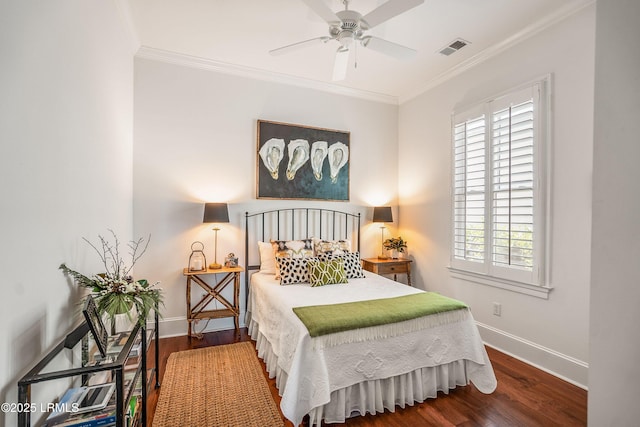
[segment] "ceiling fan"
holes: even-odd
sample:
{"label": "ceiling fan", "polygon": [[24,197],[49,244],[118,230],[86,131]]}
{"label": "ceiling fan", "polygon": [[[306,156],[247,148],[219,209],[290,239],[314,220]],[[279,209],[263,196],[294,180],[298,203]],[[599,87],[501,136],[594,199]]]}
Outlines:
{"label": "ceiling fan", "polygon": [[281,47],[270,51],[271,55],[278,55],[288,53],[310,45],[335,40],[339,43],[336,53],[333,74],[333,81],[343,80],[346,76],[350,51],[355,47],[355,42],[359,42],[362,46],[398,59],[409,59],[415,55],[415,50],[374,36],[366,35],[367,31],[382,23],[423,3],[425,0],[389,0],[364,16],[353,10],[349,10],[349,0],[343,0],[345,10],[334,13],[323,0],[301,0],[312,10],[329,24],[329,35],[318,37]]}

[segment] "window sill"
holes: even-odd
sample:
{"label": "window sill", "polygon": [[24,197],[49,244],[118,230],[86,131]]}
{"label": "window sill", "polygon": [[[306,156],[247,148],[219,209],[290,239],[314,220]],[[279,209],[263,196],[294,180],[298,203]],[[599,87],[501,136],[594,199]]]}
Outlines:
{"label": "window sill", "polygon": [[448,267],[451,277],[463,280],[507,290],[544,299],[549,299],[549,294],[553,288],[549,287],[533,285],[525,283],[495,277],[459,269],[452,267]]}

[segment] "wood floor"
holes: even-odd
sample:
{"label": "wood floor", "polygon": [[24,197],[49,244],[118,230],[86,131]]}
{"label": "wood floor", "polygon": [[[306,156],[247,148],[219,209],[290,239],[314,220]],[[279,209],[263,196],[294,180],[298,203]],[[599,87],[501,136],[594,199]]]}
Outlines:
{"label": "wood floor", "polygon": [[[587,426],[587,391],[575,386],[491,348],[487,348],[498,382],[497,390],[489,395],[482,394],[472,385],[455,389],[447,395],[440,393],[437,399],[430,399],[421,404],[403,409],[397,408],[395,412],[351,418],[345,424],[330,424],[330,426],[372,426],[376,427],[427,426],[443,427],[448,426],[516,426],[520,427],[539,426]],[[160,339],[160,354],[161,380],[169,355],[173,352],[250,340],[245,328],[238,333],[232,330],[205,334],[203,339],[181,337]],[[160,388],[151,392],[148,401],[149,420],[153,419]],[[274,380],[269,380],[266,371],[264,373],[278,407],[280,402]],[[286,426],[291,427],[291,423],[287,421]]]}

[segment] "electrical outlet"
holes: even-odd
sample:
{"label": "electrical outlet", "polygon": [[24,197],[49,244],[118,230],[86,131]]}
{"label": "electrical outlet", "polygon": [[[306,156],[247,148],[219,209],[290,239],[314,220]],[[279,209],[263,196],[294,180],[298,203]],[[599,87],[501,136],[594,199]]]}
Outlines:
{"label": "electrical outlet", "polygon": [[493,305],[493,315],[497,316],[501,316],[501,304],[497,302],[494,302]]}

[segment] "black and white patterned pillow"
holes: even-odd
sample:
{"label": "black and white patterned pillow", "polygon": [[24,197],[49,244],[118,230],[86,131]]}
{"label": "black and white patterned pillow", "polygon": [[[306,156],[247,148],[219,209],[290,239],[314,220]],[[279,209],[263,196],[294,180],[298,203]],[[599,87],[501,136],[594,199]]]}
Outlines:
{"label": "black and white patterned pillow", "polygon": [[280,285],[287,285],[301,283],[309,283],[309,275],[307,265],[308,260],[318,260],[317,258],[311,257],[300,258],[282,257],[276,256],[276,260],[280,273]]}
{"label": "black and white patterned pillow", "polygon": [[[272,245],[275,257],[284,257],[297,258],[312,257],[314,256],[312,239],[304,239],[300,240],[271,240],[271,245]],[[275,268],[276,279],[280,280],[280,271],[277,261],[276,263]]]}
{"label": "black and white patterned pillow", "polygon": [[340,258],[344,260],[344,266],[345,272],[348,278],[366,278],[361,264],[360,256],[358,252],[348,252],[350,253],[337,254],[333,254],[327,253],[318,255],[318,259],[322,261],[326,261],[337,258]]}

